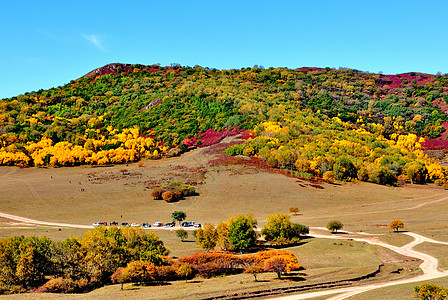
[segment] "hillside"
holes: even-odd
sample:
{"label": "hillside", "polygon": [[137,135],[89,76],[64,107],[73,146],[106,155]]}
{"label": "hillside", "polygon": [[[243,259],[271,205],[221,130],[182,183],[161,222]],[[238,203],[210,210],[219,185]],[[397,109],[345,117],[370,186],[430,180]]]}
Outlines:
{"label": "hillside", "polygon": [[398,183],[435,181],[439,184],[445,184],[448,172],[422,151],[422,147],[444,149],[445,143],[437,138],[446,138],[448,93],[447,76],[412,73],[393,75],[374,74],[351,69],[307,68],[294,69],[257,67],[227,70],[219,70],[200,67],[112,64],[94,70],[64,86],[0,100],[0,165],[37,166],[71,166],[84,164],[99,165],[137,161],[143,158],[157,158],[177,155],[192,148],[215,143],[227,136],[251,130],[253,134],[245,134],[246,138],[253,137],[244,144],[232,146],[226,153],[259,156],[271,166],[290,170],[303,177],[323,177],[327,180],[360,180],[393,185]]}

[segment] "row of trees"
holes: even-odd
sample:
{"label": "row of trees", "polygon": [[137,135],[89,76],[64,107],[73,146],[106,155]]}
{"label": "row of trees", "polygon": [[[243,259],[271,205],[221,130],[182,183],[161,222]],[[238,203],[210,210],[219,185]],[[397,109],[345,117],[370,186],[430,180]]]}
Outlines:
{"label": "row of trees", "polygon": [[[331,119],[311,113],[288,110],[286,119],[280,122],[262,122],[255,129],[257,137],[244,144],[234,145],[225,152],[229,155],[247,155],[261,157],[270,167],[288,169],[303,177],[321,177],[331,182],[338,180],[347,181],[356,180],[367,181],[380,184],[394,185],[406,182],[416,183],[435,182],[439,184],[447,183],[448,176],[448,168],[442,166],[423,152],[421,144],[425,140],[414,134],[407,134],[401,135],[391,134],[389,139],[384,138],[384,127],[379,124],[352,124],[335,117]],[[286,110],[285,106],[279,109]]]}
{"label": "row of trees", "polygon": [[[220,222],[216,227],[212,224],[208,223],[195,232],[196,242],[202,248],[209,251],[214,249],[217,246],[226,251],[238,251],[243,252],[257,245],[258,235],[256,231],[257,221],[252,214],[245,215],[237,215],[224,222]],[[309,228],[303,225],[292,223],[289,215],[277,213],[267,217],[267,224],[262,228],[261,233],[265,240],[272,244],[279,245],[293,244],[299,241],[301,236],[309,233]],[[185,237],[185,233],[179,232],[177,236]]]}
{"label": "row of trees", "polygon": [[130,262],[137,260],[147,261],[157,265],[163,264],[169,251],[159,239],[155,233],[127,227],[119,228],[114,226],[108,227],[100,226],[83,234],[82,238],[69,238],[61,242],[54,242],[45,237],[26,237],[22,236],[7,238],[0,240],[0,290],[19,291],[37,287],[46,281],[47,276],[59,277],[71,283],[75,290],[80,287],[84,288],[100,286],[110,282],[110,277],[118,267],[126,266]]}

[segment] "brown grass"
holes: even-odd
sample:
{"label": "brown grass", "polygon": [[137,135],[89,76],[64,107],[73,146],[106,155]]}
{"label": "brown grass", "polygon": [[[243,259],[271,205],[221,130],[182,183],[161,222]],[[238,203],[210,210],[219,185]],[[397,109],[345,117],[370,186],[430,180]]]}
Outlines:
{"label": "brown grass", "polygon": [[[218,223],[238,213],[252,213],[258,219],[260,228],[264,225],[268,216],[276,212],[288,213],[290,207],[299,207],[300,215],[290,217],[292,221],[310,226],[325,227],[328,221],[335,219],[343,221],[345,230],[381,234],[380,239],[389,243],[400,246],[410,242],[410,238],[401,234],[394,234],[385,226],[393,219],[402,219],[407,230],[448,242],[447,222],[445,216],[448,206],[448,200],[439,200],[446,196],[446,191],[434,186],[422,186],[388,187],[365,183],[320,184],[324,189],[311,187],[308,182],[261,170],[246,172],[243,166],[210,166],[207,162],[220,156],[206,148],[196,150],[180,157],[155,161],[145,161],[143,168],[134,163],[127,166],[128,172],[126,176],[121,173],[122,165],[103,168],[80,167],[72,168],[30,168],[0,167],[0,212],[46,221],[89,225],[96,221],[165,222],[171,221],[171,213],[177,209],[187,212],[187,221]],[[387,268],[410,266],[408,272],[397,275],[406,276],[413,273],[415,263],[397,258],[388,251],[358,243],[351,243],[326,241],[314,239],[301,246],[292,248],[306,269],[306,282],[327,281],[368,273],[380,263],[386,261]],[[156,293],[158,298],[181,289],[191,291],[192,295],[221,293],[224,287],[236,290],[258,288],[249,275],[237,275],[185,284],[177,281],[168,287],[143,287],[122,293],[114,286],[103,288],[91,294],[106,298],[119,296],[146,295]],[[84,230],[46,226],[29,226],[0,218],[0,237],[22,234],[29,235],[46,235],[55,239],[63,239],[72,235],[81,236]],[[196,189],[200,195],[173,203],[153,200],[150,195],[151,187],[174,181],[197,182]],[[174,231],[156,231],[175,257],[192,254],[200,250],[194,242],[182,242],[175,235]],[[448,267],[443,258],[442,246],[433,249],[425,244],[420,246],[442,259],[442,266]],[[287,285],[292,283],[274,281],[274,274],[265,274],[267,285]]]}

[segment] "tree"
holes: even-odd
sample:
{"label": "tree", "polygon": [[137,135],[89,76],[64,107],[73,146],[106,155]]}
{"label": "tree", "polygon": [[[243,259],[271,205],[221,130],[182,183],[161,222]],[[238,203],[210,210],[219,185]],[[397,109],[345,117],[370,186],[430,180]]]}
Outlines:
{"label": "tree", "polygon": [[235,250],[243,251],[255,245],[257,240],[257,235],[254,229],[257,223],[255,219],[250,215],[246,216],[242,215],[237,216],[237,217],[230,220],[228,238],[229,242],[233,246]]}
{"label": "tree", "polygon": [[275,214],[267,217],[267,224],[263,228],[261,232],[264,237],[266,241],[271,241],[278,244],[289,243],[297,241],[300,237],[300,235],[308,233],[308,229],[306,226],[292,223],[289,215],[279,213],[275,213]]}
{"label": "tree", "polygon": [[199,246],[204,249],[208,251],[213,249],[216,245],[217,238],[217,234],[215,228],[212,224],[208,223],[206,223],[203,228],[199,228],[196,232],[196,241]]}
{"label": "tree", "polygon": [[157,271],[155,267],[151,262],[145,261],[134,261],[129,263],[123,271],[123,272],[127,273],[128,278],[130,282],[135,283],[141,283],[139,284],[145,283],[149,281],[154,280],[157,274]]}
{"label": "tree", "polygon": [[414,295],[420,300],[443,300],[448,299],[448,289],[443,287],[441,287],[435,284],[424,283],[419,286],[414,287]]}
{"label": "tree", "polygon": [[293,215],[297,215],[299,211],[300,210],[296,207],[290,207],[289,210],[289,212],[295,214]]}
{"label": "tree", "polygon": [[327,229],[332,231],[332,233],[337,233],[337,231],[343,228],[343,223],[341,221],[335,220],[333,220],[327,223]]}
{"label": "tree", "polygon": [[296,270],[300,268],[300,265],[295,257],[296,256],[286,255],[274,255],[264,261],[264,270],[270,272],[275,272],[280,280],[281,278],[281,274],[285,272],[289,272],[293,270]]}
{"label": "tree", "polygon": [[186,283],[188,279],[194,278],[194,271],[192,267],[190,265],[186,264],[181,264],[177,267],[176,272],[176,274],[181,278],[185,278],[186,281]]}
{"label": "tree", "polygon": [[404,223],[400,220],[396,219],[392,221],[388,226],[389,228],[394,229],[395,232],[398,232],[398,230],[404,228]]}
{"label": "tree", "polygon": [[257,279],[257,275],[263,272],[263,268],[260,266],[256,264],[254,265],[252,265],[245,268],[244,271],[245,274],[250,274],[254,276],[254,281],[258,281]]}
{"label": "tree", "polygon": [[187,231],[183,229],[180,229],[176,231],[176,236],[180,238],[182,242],[188,238],[188,233]]}
{"label": "tree", "polygon": [[125,272],[125,268],[118,268],[111,276],[111,281],[114,283],[120,283],[121,285],[121,290],[123,290],[123,284],[129,281],[129,277],[127,272]]}
{"label": "tree", "polygon": [[172,213],[172,217],[174,221],[178,221],[180,226],[180,223],[186,219],[186,213],[182,211],[175,211]]}
{"label": "tree", "polygon": [[229,241],[228,237],[230,229],[229,224],[221,221],[216,228],[217,236],[217,245],[221,247],[221,249],[225,250],[225,251],[229,250],[233,250],[233,246],[232,245]]}

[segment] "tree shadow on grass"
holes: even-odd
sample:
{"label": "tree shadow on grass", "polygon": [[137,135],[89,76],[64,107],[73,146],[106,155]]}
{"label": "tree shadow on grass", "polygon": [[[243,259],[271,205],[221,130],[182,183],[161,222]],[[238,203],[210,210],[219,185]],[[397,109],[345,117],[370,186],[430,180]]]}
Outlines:
{"label": "tree shadow on grass", "polygon": [[282,275],[281,279],[283,280],[287,280],[297,282],[306,281],[306,279],[302,277],[299,277],[287,275]]}
{"label": "tree shadow on grass", "polygon": [[197,283],[201,283],[204,281],[196,280],[191,280],[186,283],[193,283],[193,284]]}

